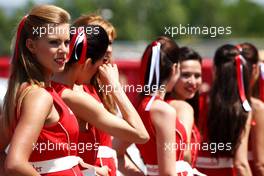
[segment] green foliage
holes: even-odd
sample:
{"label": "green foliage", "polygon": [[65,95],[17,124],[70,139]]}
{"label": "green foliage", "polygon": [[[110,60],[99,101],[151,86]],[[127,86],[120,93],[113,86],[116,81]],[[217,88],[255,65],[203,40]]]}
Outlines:
{"label": "green foliage", "polygon": [[[249,0],[198,0],[143,0],[54,0],[54,4],[66,9],[72,16],[72,21],[82,14],[93,13],[102,13],[107,9],[108,15],[110,12],[109,21],[117,28],[118,40],[151,40],[159,35],[164,35],[165,30],[164,28],[168,26],[179,26],[179,24],[193,26],[221,26],[225,27],[230,26],[232,27],[232,35],[226,36],[218,36],[219,38],[224,37],[262,37],[264,33],[264,25],[263,21],[264,11],[264,7]],[[0,7],[0,55],[9,54],[10,43],[12,38],[14,35],[14,30],[18,22],[25,13],[34,5],[34,1],[29,1],[27,5],[16,10],[10,15],[6,15]],[[187,38],[193,36],[177,36],[174,38]],[[206,36],[194,36],[199,38],[203,38]]]}

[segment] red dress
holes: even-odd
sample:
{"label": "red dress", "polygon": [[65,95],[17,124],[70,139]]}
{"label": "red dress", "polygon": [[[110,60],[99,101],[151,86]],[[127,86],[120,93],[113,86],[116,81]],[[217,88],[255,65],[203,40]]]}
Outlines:
{"label": "red dress", "polygon": [[[143,144],[137,144],[137,146],[144,162],[147,167],[147,175],[154,175],[158,174],[158,161],[157,156],[156,139],[156,135],[155,128],[152,123],[149,111],[146,111],[145,109],[147,105],[151,98],[150,96],[145,96],[142,100],[137,109],[140,116],[150,136],[150,140],[147,143]],[[187,137],[186,132],[184,127],[179,120],[176,120],[176,142],[178,146],[182,143],[186,143],[187,141]],[[176,161],[182,161],[184,157],[184,150],[181,150],[179,146],[176,149]],[[187,175],[188,171],[185,171],[181,172],[177,172],[179,176],[183,176]],[[155,100],[159,99],[162,100],[156,96]],[[177,169],[177,162],[176,164],[176,171]]]}
{"label": "red dress", "polygon": [[[43,176],[82,176],[82,174],[78,165],[78,164],[69,169],[65,169],[61,171],[51,171],[50,168],[54,166],[51,161],[46,160],[63,159],[63,163],[57,163],[60,168],[65,166],[65,164],[74,160],[78,163],[76,146],[78,142],[79,128],[76,118],[53,88],[47,87],[46,89],[50,94],[53,98],[53,103],[59,114],[60,118],[58,122],[54,124],[46,126],[45,124],[41,131],[37,141],[34,145],[34,147],[29,159],[34,168]],[[46,173],[45,170],[50,170]],[[17,114],[17,120],[19,117]],[[53,166],[49,166],[50,163]],[[65,157],[67,158],[65,161]]]}
{"label": "red dress", "polygon": [[[191,148],[191,166],[194,167],[196,162],[197,157],[200,143],[201,142],[201,138],[200,133],[196,125],[197,124],[193,124],[192,130],[191,133],[191,137],[190,142],[191,146],[194,146],[192,147]],[[174,100],[173,98],[169,98],[165,101],[169,103],[171,103],[169,102]],[[199,147],[196,147],[197,146]]]}
{"label": "red dress", "polygon": [[[95,163],[96,166],[107,166],[112,170],[109,172],[109,176],[116,176],[116,170],[117,166],[116,155],[115,151],[112,148],[112,141],[111,136],[107,133],[96,128],[95,130],[96,132],[97,140],[98,138],[97,142],[99,142],[99,149]],[[92,96],[100,103],[102,103],[95,89],[92,85],[83,85],[84,90]]]}
{"label": "red dress", "polygon": [[199,126],[201,130],[201,146],[199,152],[198,150],[198,155],[195,167],[201,172],[209,176],[235,176],[235,170],[233,166],[233,159],[234,158],[221,156],[217,159],[213,157],[210,151],[206,151],[202,150],[202,148],[204,144],[208,144],[208,140],[207,136],[208,136],[207,122],[208,102],[208,94],[204,94],[200,96],[199,108],[200,112],[199,113]]}
{"label": "red dress", "polygon": [[[96,160],[97,156],[97,153],[99,145],[98,137],[96,136],[95,127],[87,123],[88,124],[86,129],[84,130],[86,131],[79,131],[78,144],[81,147],[78,147],[78,156],[82,158],[84,162],[91,165],[95,165]],[[71,89],[68,86],[60,83],[52,82],[52,85],[61,97],[62,92],[66,89]],[[81,166],[81,170],[84,172],[89,171],[85,168],[82,168]],[[94,171],[92,171],[90,169],[89,173]]]}
{"label": "red dress", "polygon": [[[189,142],[193,145],[192,146],[196,146],[195,147],[193,147],[191,149],[191,166],[194,167],[195,167],[197,159],[199,148],[200,143],[201,145],[201,136],[200,132],[197,127],[196,124],[194,124],[192,130],[191,137],[191,141]],[[198,146],[197,148],[196,145],[197,146]]]}

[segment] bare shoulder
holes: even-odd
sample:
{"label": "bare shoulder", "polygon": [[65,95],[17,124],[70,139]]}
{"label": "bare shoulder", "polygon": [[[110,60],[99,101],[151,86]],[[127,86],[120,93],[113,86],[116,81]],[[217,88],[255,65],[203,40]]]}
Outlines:
{"label": "bare shoulder", "polygon": [[176,110],[171,106],[167,103],[163,101],[159,100],[155,100],[151,106],[150,111],[151,118],[154,123],[159,124],[163,121],[167,121],[165,122],[167,123],[169,119],[170,120],[175,121],[176,117]]}
{"label": "bare shoulder", "polygon": [[52,107],[53,103],[53,98],[44,88],[38,87],[33,87],[27,92],[23,99],[21,106],[21,108],[26,109],[31,111],[35,110],[34,109],[39,111],[43,110],[47,110],[47,111]]}
{"label": "bare shoulder", "polygon": [[176,112],[174,108],[173,108],[167,103],[161,100],[155,100],[151,106],[150,111],[152,113],[167,114],[167,113],[171,114],[172,113],[176,114]]}
{"label": "bare shoulder", "polygon": [[264,103],[260,100],[256,98],[251,98],[251,102],[253,110],[256,111],[262,111],[263,113],[264,109]]}
{"label": "bare shoulder", "polygon": [[85,99],[86,101],[89,100],[87,101],[92,101],[93,103],[96,102],[94,98],[89,94],[83,91],[79,91],[78,89],[78,91],[70,89],[64,89],[62,93],[62,99],[66,101],[71,101],[71,102],[75,101],[79,101],[81,99]]}
{"label": "bare shoulder", "polygon": [[264,112],[264,103],[260,100],[255,98],[251,98],[252,108],[253,110],[251,114],[253,119],[255,119],[258,125],[259,124],[264,124],[264,120],[263,116]]}
{"label": "bare shoulder", "polygon": [[32,88],[31,88],[25,96],[25,101],[27,101],[27,100],[32,102],[32,104],[35,102],[43,102],[43,105],[48,104],[52,104],[53,102],[53,98],[50,93],[47,92],[44,88],[38,87],[34,87]]}
{"label": "bare shoulder", "polygon": [[184,112],[188,112],[193,113],[193,109],[191,105],[185,101],[181,100],[172,100],[170,103],[170,105],[174,107],[177,111],[178,113],[178,111],[181,112],[179,111]]}

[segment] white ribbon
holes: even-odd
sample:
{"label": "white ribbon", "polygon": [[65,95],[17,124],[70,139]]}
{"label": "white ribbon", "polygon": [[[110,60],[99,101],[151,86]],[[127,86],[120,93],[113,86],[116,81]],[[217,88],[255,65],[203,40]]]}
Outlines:
{"label": "white ribbon", "polygon": [[[250,112],[252,110],[250,105],[247,99],[245,99],[242,103],[242,105],[244,109],[246,112]],[[241,63],[240,67],[241,77],[240,77],[242,84],[242,88],[245,92],[244,84],[243,73],[243,66]],[[245,64],[246,64],[246,62],[245,58],[241,55],[239,55],[239,57],[242,63]]]}
{"label": "white ribbon", "polygon": [[75,46],[74,57],[77,61],[78,59],[77,53],[76,49],[77,51],[77,46],[81,43],[82,43],[85,37],[85,31],[83,30],[81,30],[79,34],[78,32],[78,36],[76,38],[74,45]]}
{"label": "white ribbon", "polygon": [[[148,83],[148,87],[152,89],[151,87],[150,87],[153,80],[154,75],[154,71],[155,69],[156,80],[156,84],[157,88],[158,88],[160,77],[160,49],[161,45],[158,41],[157,43],[158,44],[152,47],[152,52],[151,63],[149,77]],[[145,109],[147,111],[149,111],[152,104],[156,96],[157,92],[154,92],[154,94],[148,103]]]}

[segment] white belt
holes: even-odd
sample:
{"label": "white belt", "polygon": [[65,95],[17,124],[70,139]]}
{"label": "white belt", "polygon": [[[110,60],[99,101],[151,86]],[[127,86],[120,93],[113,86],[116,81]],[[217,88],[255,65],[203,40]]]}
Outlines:
{"label": "white belt", "polygon": [[[202,176],[207,176],[204,174],[200,173],[197,169],[193,169],[188,162],[182,161],[176,161],[176,173],[179,174],[177,173],[187,172],[187,176],[191,176],[195,175]],[[152,165],[146,164],[147,171],[147,175],[151,175],[152,176],[156,175],[160,175],[159,172],[159,170],[158,165]]]}
{"label": "white belt", "polygon": [[107,146],[99,146],[97,156],[97,158],[116,158],[117,156],[116,151],[111,148]]}
{"label": "white belt", "polygon": [[81,171],[83,175],[84,176],[96,176],[96,172],[94,168],[90,169],[86,169]]}
{"label": "white belt", "polygon": [[214,169],[227,168],[233,168],[233,159],[231,158],[225,157],[227,158],[222,157],[217,159],[216,158],[204,157],[198,157],[196,163],[196,167],[199,168],[210,168]]}
{"label": "white belt", "polygon": [[31,162],[30,163],[36,170],[38,173],[43,174],[49,173],[62,171],[70,169],[79,164],[82,160],[80,157],[74,156],[68,156],[64,157],[48,160],[43,161]]}
{"label": "white belt", "polygon": [[[97,158],[101,159],[102,158],[113,158],[115,162],[116,168],[118,163],[117,160],[117,156],[116,151],[111,148],[107,146],[99,146],[97,156]],[[102,162],[101,160],[101,165],[103,166]]]}

